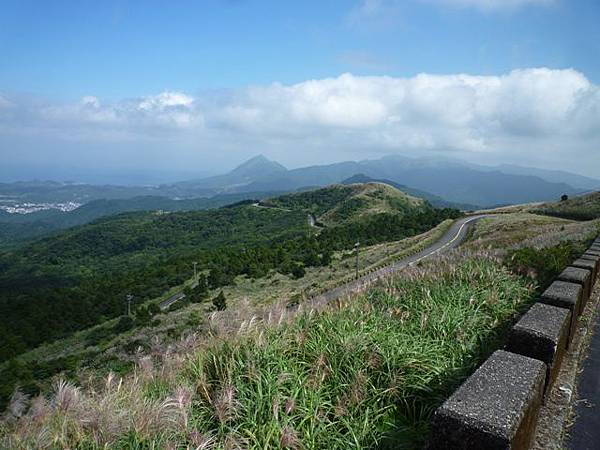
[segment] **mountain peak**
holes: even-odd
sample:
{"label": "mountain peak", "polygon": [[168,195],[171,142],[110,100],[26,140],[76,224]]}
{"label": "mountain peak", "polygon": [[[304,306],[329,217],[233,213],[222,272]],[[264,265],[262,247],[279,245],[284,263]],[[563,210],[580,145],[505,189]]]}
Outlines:
{"label": "mountain peak", "polygon": [[259,177],[288,171],[285,167],[277,162],[270,160],[263,155],[259,154],[243,163],[229,173],[245,177]]}

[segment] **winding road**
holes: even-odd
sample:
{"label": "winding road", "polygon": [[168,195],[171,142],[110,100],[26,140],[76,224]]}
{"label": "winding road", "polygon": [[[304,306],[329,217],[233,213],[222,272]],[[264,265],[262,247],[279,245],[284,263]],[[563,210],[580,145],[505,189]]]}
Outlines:
{"label": "winding road", "polygon": [[[413,265],[424,259],[447,251],[458,247],[464,240],[470,228],[479,220],[487,216],[487,214],[466,217],[456,220],[449,229],[438,241],[415,254],[402,259],[380,269],[312,298],[311,301],[318,302],[329,302],[349,294],[360,288],[372,283],[381,278],[385,277],[402,270],[409,266]],[[168,309],[172,305],[186,296],[180,292],[172,296],[160,303],[160,308],[164,310]],[[309,222],[315,218],[309,215]],[[262,207],[256,204],[255,207]]]}
{"label": "winding road", "polygon": [[466,217],[456,220],[451,226],[449,230],[435,243],[414,255],[408,256],[376,271],[363,276],[357,279],[312,298],[312,302],[329,302],[349,294],[380,279],[402,270],[409,266],[416,264],[420,261],[434,255],[443,253],[459,246],[465,239],[470,228],[479,220],[487,216],[485,213],[481,215]]}

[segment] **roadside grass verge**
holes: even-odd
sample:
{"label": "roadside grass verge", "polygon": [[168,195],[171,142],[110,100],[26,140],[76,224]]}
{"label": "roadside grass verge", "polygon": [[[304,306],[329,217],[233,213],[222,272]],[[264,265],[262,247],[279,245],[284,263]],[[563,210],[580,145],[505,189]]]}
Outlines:
{"label": "roadside grass verge", "polygon": [[[111,369],[120,373],[127,370],[133,357],[129,350],[152,345],[156,338],[163,342],[176,340],[190,329],[197,329],[210,312],[211,305],[209,300],[199,304],[192,304],[178,311],[166,311],[156,317],[155,324],[116,334],[112,331],[119,319],[111,319],[89,329],[79,331],[69,337],[46,344],[21,355],[14,361],[19,367],[9,370],[8,363],[0,364],[0,372],[4,377],[5,384],[9,376],[21,381],[21,386],[32,392],[49,388],[51,377],[60,372],[65,358],[78,359],[77,369],[87,367],[105,372]],[[232,308],[245,308],[244,302],[256,306],[268,306],[284,300],[288,301],[293,298],[309,298],[354,279],[355,265],[352,252],[336,252],[330,266],[318,268],[307,268],[305,276],[299,280],[276,272],[265,278],[256,280],[243,276],[236,277],[235,284],[222,288]],[[361,275],[383,265],[382,260],[389,264],[396,260],[419,251],[439,239],[449,228],[453,221],[446,220],[428,232],[401,240],[361,248],[360,260],[362,268]],[[30,367],[49,364],[57,369],[48,376],[32,378]],[[184,284],[171,289],[150,302],[157,304],[175,294],[182,292],[185,287],[191,285],[193,280],[189,278]],[[13,387],[11,382],[5,396],[10,396]],[[219,290],[209,292],[208,298],[215,296]]]}
{"label": "roadside grass verge", "polygon": [[411,269],[353,296],[319,308],[306,305],[294,313],[279,306],[252,317],[232,317],[233,312],[215,313],[210,321],[211,336],[204,338],[191,337],[177,352],[150,353],[139,357],[134,375],[121,380],[110,374],[106,380],[92,380],[82,389],[58,383],[51,398],[35,398],[31,407],[25,399],[15,398],[1,429],[1,444],[10,448],[138,448],[288,448],[292,449],[415,448],[423,443],[431,413],[474,368],[499,345],[512,321],[531,302],[533,288],[523,278],[510,273],[492,253],[465,254],[457,252]]}
{"label": "roadside grass verge", "polygon": [[584,222],[576,222],[559,218],[527,213],[513,213],[486,217],[478,222],[476,229],[470,236],[469,241],[463,244],[463,248],[474,249],[496,249],[502,252],[515,248],[531,247],[539,249],[555,246],[563,242],[580,242],[583,246],[591,239],[597,236],[600,231],[600,220],[596,220]]}

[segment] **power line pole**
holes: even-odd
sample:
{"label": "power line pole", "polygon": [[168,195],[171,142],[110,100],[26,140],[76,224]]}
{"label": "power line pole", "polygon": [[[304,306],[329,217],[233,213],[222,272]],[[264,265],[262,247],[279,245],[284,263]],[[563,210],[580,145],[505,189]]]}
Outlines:
{"label": "power line pole", "polygon": [[194,283],[198,284],[197,267],[198,262],[193,262],[194,274]]}
{"label": "power line pole", "polygon": [[133,295],[132,294],[128,294],[126,297],[127,301],[127,315],[130,316],[131,316],[131,304],[133,297]]}
{"label": "power line pole", "polygon": [[360,242],[357,241],[354,246],[356,254],[356,279],[358,279],[359,275],[359,250]]}

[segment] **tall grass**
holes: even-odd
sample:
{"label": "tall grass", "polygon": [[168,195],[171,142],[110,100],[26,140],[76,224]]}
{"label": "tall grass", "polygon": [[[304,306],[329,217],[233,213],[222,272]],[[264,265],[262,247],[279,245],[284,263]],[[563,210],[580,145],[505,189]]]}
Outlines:
{"label": "tall grass", "polygon": [[127,379],[90,380],[82,389],[65,383],[56,385],[53,395],[28,403],[21,396],[14,399],[14,405],[2,423],[1,442],[7,448],[122,448],[126,449],[177,448],[287,448],[291,449],[412,448],[422,445],[433,409],[495,348],[515,316],[530,301],[532,289],[523,279],[511,274],[491,255],[453,255],[449,258],[438,258],[435,263],[407,270],[403,274],[331,305],[312,306],[293,313],[281,307],[238,324],[228,313],[214,315],[212,326],[214,333],[210,339],[189,339],[175,352],[168,349],[139,357],[135,374]]}

